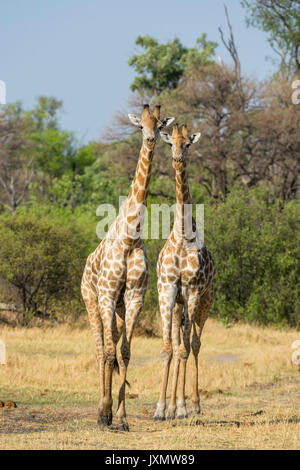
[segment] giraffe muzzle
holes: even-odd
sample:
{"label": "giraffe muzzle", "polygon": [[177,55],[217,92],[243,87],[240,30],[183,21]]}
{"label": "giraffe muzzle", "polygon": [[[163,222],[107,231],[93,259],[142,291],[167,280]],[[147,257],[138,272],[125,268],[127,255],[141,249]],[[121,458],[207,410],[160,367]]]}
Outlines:
{"label": "giraffe muzzle", "polygon": [[155,143],[155,138],[147,138],[146,141],[147,147],[152,148],[154,147]]}
{"label": "giraffe muzzle", "polygon": [[184,159],[182,156],[180,157],[172,157],[172,160],[177,163],[183,163]]}

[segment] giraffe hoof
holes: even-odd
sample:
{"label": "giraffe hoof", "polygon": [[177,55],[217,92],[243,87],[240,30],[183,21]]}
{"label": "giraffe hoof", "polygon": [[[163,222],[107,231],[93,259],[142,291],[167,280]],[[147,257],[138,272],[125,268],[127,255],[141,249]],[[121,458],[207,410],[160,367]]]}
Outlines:
{"label": "giraffe hoof", "polygon": [[176,418],[179,419],[184,419],[188,417],[188,414],[185,408],[181,408],[183,409],[177,409]]}
{"label": "giraffe hoof", "polygon": [[120,422],[119,424],[118,422],[117,429],[120,431],[129,432],[129,426],[127,422]]}
{"label": "giraffe hoof", "polygon": [[153,419],[153,421],[165,421],[166,418],[163,416],[154,416]]}
{"label": "giraffe hoof", "polygon": [[176,418],[181,420],[187,418],[188,416],[188,414],[178,414],[176,417]]}
{"label": "giraffe hoof", "polygon": [[184,401],[181,401],[177,403],[176,416],[177,419],[184,419],[188,417],[188,415],[186,405]]}
{"label": "giraffe hoof", "polygon": [[169,420],[174,420],[175,418],[175,413],[176,409],[174,408],[169,408],[167,411],[166,419]]}
{"label": "giraffe hoof", "polygon": [[196,401],[192,403],[191,410],[190,409],[191,414],[195,415],[200,414],[201,410],[200,408],[199,401]]}
{"label": "giraffe hoof", "polygon": [[155,421],[164,421],[165,419],[165,409],[166,407],[164,403],[162,403],[162,404],[158,402],[158,404],[157,404],[153,419]]}
{"label": "giraffe hoof", "polygon": [[102,431],[105,427],[106,427],[110,426],[112,423],[112,413],[105,415],[101,413],[101,414],[98,415],[98,422],[97,420],[98,425]]}

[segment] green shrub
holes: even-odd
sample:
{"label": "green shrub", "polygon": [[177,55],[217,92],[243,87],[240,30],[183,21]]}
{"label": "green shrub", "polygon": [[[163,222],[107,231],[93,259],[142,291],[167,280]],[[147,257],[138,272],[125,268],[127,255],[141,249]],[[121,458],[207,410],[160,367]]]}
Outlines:
{"label": "green shrub", "polygon": [[67,313],[72,314],[80,313],[83,309],[80,297],[80,281],[86,258],[86,245],[76,225],[63,226],[49,216],[42,217],[32,212],[6,216],[2,215],[0,219],[0,277],[17,289],[23,309],[25,321],[40,312],[46,315],[54,315],[60,310],[67,307],[72,302],[73,311]]}
{"label": "green shrub", "polygon": [[256,188],[250,191],[238,190],[232,191],[225,202],[221,203],[217,206],[211,205],[206,208],[205,217],[205,241],[214,258],[216,266],[216,298],[214,303],[213,312],[218,318],[225,318],[229,321],[234,320],[254,321],[261,324],[271,324],[281,326],[288,325],[300,328],[300,205],[295,201],[289,202],[282,208],[279,200],[274,200],[264,188]]}

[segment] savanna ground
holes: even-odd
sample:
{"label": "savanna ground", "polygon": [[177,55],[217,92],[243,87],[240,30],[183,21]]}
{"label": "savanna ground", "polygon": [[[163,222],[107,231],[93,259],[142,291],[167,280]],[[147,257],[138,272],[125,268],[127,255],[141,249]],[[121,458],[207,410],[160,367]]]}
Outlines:
{"label": "savanna ground", "polygon": [[[42,329],[38,328],[18,329],[0,327],[0,338],[5,341],[7,348],[7,364],[0,366],[0,401],[13,400],[18,404],[16,409],[0,409],[0,449],[238,449],[300,449],[300,371],[291,364],[291,345],[294,340],[299,339],[300,333],[294,330],[277,330],[246,325],[238,325],[228,328],[210,318],[204,328],[200,358],[201,415],[191,416],[184,420],[153,422],[152,418],[159,392],[161,373],[160,351],[162,343],[160,338],[134,337],[128,376],[131,388],[127,390],[127,411],[130,428],[130,433],[119,432],[113,428],[101,433],[96,424],[96,415],[98,392],[98,379],[93,338],[88,327],[82,329],[63,326]],[[114,412],[116,407],[117,375],[114,375]],[[190,391],[188,378],[187,397]]]}

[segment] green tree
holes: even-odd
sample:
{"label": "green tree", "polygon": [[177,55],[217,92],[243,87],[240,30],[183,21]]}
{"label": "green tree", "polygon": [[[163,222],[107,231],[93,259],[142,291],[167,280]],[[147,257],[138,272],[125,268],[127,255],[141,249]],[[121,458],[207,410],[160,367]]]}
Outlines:
{"label": "green tree", "polygon": [[263,186],[246,191],[237,189],[231,191],[225,202],[217,205],[207,205],[205,213],[205,241],[213,256],[216,266],[216,296],[213,311],[220,319],[237,320],[282,326],[300,327],[300,286],[299,282],[300,270],[300,205],[295,201],[289,201],[281,210],[281,200],[276,198]]}
{"label": "green tree", "polygon": [[[31,212],[9,216],[2,216],[0,222],[0,277],[17,289],[22,305],[25,318],[29,318],[39,312],[46,314],[55,314],[61,305],[70,302],[69,309],[73,302],[80,299],[80,280],[86,257],[86,250],[85,243],[75,225],[65,227],[49,217],[42,217]],[[75,313],[69,310],[69,314]]]}
{"label": "green tree", "polygon": [[39,96],[37,106],[32,110],[27,112],[28,116],[32,118],[37,133],[38,132],[42,132],[46,129],[59,129],[58,112],[62,110],[63,102],[53,97]]}
{"label": "green tree", "polygon": [[18,102],[6,106],[3,112],[0,113],[0,202],[12,212],[27,198],[30,184],[33,180],[34,174],[34,159],[32,156],[32,146],[28,137],[29,128],[28,121],[25,117],[21,104]]}
{"label": "green tree", "polygon": [[92,141],[78,149],[76,154],[76,158],[74,162],[74,170],[76,173],[83,174],[85,170],[85,168],[91,166],[97,159],[101,153],[101,147],[105,146],[104,144],[100,144]]}
{"label": "green tree", "polygon": [[62,102],[52,97],[39,96],[37,105],[33,110],[27,111],[26,116],[30,121],[31,125],[31,131],[28,137],[33,143],[33,152],[36,168],[41,171],[51,179],[55,177],[60,177],[64,173],[73,171],[76,159],[76,148],[73,134],[60,128],[58,112],[62,110]]}
{"label": "green tree", "polygon": [[152,95],[158,95],[167,89],[174,89],[178,85],[179,81],[187,70],[196,64],[201,65],[212,63],[217,43],[206,40],[206,34],[204,34],[196,40],[196,45],[192,48],[188,48],[182,45],[179,39],[177,38],[164,44],[159,44],[157,40],[149,36],[139,36],[136,41],[136,45],[140,46],[145,52],[133,55],[129,61],[129,65],[135,69],[137,75],[130,87],[132,91],[138,91],[141,95],[144,91]]}
{"label": "green tree", "polygon": [[299,0],[242,0],[241,3],[249,12],[247,19],[247,24],[257,27],[261,30],[266,32],[269,36],[269,42],[274,51],[281,57],[281,69],[292,73],[296,72],[300,73],[300,9]]}

